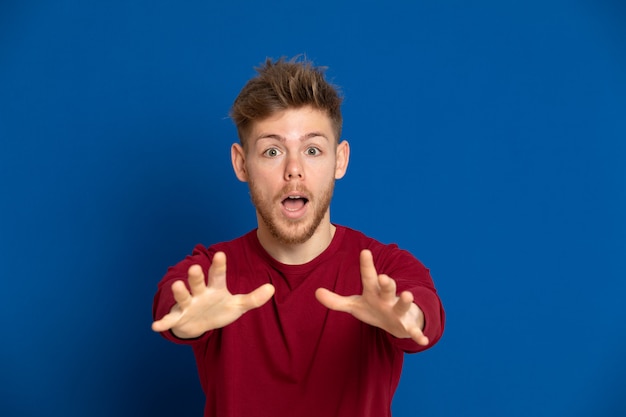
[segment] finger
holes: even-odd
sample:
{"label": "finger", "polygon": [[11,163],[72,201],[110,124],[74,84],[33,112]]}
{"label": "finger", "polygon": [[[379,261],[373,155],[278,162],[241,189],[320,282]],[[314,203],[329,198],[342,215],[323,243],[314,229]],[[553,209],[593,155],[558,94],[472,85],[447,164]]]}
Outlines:
{"label": "finger", "polygon": [[241,306],[244,311],[260,307],[269,301],[275,292],[275,287],[271,284],[268,283],[261,286],[249,293],[238,296]]}
{"label": "finger", "polygon": [[377,291],[379,286],[378,281],[378,275],[374,264],[372,252],[366,249],[361,251],[360,256],[360,267],[361,277],[364,289],[365,292],[367,290],[372,291]]}
{"label": "finger", "polygon": [[383,300],[388,301],[396,299],[396,283],[392,278],[385,274],[382,274],[377,276],[379,288],[380,288],[380,295]]}
{"label": "finger", "polygon": [[420,345],[425,346],[429,345],[429,338],[423,334],[422,330],[421,330],[417,327],[415,327],[409,330],[409,334],[412,340],[413,340]]}
{"label": "finger", "polygon": [[216,252],[212,260],[212,262],[208,272],[208,286],[218,289],[226,289],[226,256],[224,252]]}
{"label": "finger", "polygon": [[318,301],[327,308],[331,310],[352,313],[352,297],[347,297],[341,296],[333,292],[323,288],[316,289],[315,295]]}
{"label": "finger", "polygon": [[413,303],[413,295],[410,291],[405,291],[400,294],[398,301],[394,304],[393,311],[397,316],[401,316],[407,313],[410,309]]}
{"label": "finger", "polygon": [[194,264],[188,270],[188,281],[190,289],[192,294],[199,294],[206,289],[205,278],[204,274],[200,265]]}
{"label": "finger", "polygon": [[173,295],[175,300],[179,305],[183,307],[190,303],[192,298],[190,293],[185,285],[183,281],[178,280],[173,283],[171,287]]}

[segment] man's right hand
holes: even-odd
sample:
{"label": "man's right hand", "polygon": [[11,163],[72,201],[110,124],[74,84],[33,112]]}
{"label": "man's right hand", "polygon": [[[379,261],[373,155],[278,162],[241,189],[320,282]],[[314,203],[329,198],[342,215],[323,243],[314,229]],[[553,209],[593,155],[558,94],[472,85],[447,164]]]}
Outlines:
{"label": "man's right hand", "polygon": [[159,320],[152,323],[152,329],[157,332],[170,330],[178,337],[182,339],[196,338],[208,331],[226,326],[236,320],[249,310],[263,306],[273,295],[276,289],[270,284],[264,284],[248,294],[238,294],[234,295],[229,292],[226,285],[226,255],[222,252],[216,252],[208,272],[208,283],[205,285],[205,277],[200,265],[192,265],[188,271],[189,292],[183,281],[175,281],[171,287],[176,303],[172,308],[169,313]]}

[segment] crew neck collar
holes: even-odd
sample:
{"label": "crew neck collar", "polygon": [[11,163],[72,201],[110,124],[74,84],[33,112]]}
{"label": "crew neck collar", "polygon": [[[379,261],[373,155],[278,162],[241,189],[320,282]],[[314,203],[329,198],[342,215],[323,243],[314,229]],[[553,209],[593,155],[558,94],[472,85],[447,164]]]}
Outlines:
{"label": "crew neck collar", "polygon": [[346,229],[341,226],[333,224],[336,228],[334,235],[328,247],[317,256],[311,260],[305,263],[292,265],[283,263],[277,260],[270,255],[261,244],[258,238],[256,229],[249,233],[249,237],[252,244],[258,249],[260,254],[274,267],[279,270],[292,273],[296,273],[300,270],[308,270],[316,265],[325,261],[334,255],[340,246]]}

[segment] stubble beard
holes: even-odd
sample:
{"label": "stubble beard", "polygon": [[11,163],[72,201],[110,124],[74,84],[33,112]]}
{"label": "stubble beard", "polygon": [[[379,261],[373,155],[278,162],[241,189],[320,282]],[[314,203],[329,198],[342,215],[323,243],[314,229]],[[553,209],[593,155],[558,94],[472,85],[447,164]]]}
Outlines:
{"label": "stubble beard", "polygon": [[[315,198],[307,192],[307,195],[311,198],[307,204],[314,207],[314,212],[312,217],[308,216],[303,219],[293,220],[285,218],[276,214],[275,208],[280,204],[280,198],[290,191],[294,187],[285,187],[280,194],[269,201],[263,197],[254,181],[250,180],[249,184],[251,199],[261,219],[271,234],[279,243],[289,245],[295,245],[304,243],[312,237],[320,225],[329,209],[334,189],[335,180],[332,180],[326,189],[320,194],[319,198]],[[298,191],[307,191],[305,189],[298,188]]]}

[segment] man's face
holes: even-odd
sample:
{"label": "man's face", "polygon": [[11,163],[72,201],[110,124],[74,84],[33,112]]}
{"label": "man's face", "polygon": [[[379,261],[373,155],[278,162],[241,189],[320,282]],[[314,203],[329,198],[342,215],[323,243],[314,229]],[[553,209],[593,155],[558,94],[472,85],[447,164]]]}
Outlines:
{"label": "man's face", "polygon": [[245,152],[239,145],[233,145],[233,164],[239,180],[248,181],[252,200],[256,208],[259,221],[259,227],[267,229],[276,240],[283,244],[298,244],[306,242],[315,232],[322,222],[330,224],[329,207],[333,192],[335,179],[341,178],[345,173],[348,157],[348,145],[346,141],[338,145],[335,137],[330,118],[324,112],[308,107],[280,111],[266,119],[254,123],[246,142]]}

